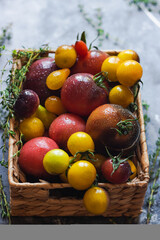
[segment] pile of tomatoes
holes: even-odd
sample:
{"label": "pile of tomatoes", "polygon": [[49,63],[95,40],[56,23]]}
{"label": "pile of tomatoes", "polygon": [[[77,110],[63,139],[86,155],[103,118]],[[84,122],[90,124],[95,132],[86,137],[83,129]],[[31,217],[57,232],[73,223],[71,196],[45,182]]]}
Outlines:
{"label": "pile of tomatoes", "polygon": [[26,174],[39,178],[50,179],[58,176],[60,181],[69,183],[75,190],[86,190],[83,199],[84,205],[89,212],[93,214],[103,214],[109,206],[109,195],[105,189],[98,187],[98,182],[101,181],[115,183],[123,183],[127,181],[131,181],[136,175],[136,165],[131,161],[130,152],[135,149],[139,140],[140,129],[138,121],[134,115],[127,109],[131,104],[135,104],[135,98],[133,89],[142,76],[142,68],[139,62],[139,58],[136,52],[132,50],[126,50],[122,51],[116,56],[111,56],[99,50],[89,50],[85,42],[81,40],[77,40],[73,46],[65,45],[58,47],[55,53],[55,59],[47,58],[43,58],[33,63],[29,70],[24,87],[17,100],[15,106],[15,115],[19,120],[19,129],[23,136],[24,144],[21,150],[19,158],[19,166]]}

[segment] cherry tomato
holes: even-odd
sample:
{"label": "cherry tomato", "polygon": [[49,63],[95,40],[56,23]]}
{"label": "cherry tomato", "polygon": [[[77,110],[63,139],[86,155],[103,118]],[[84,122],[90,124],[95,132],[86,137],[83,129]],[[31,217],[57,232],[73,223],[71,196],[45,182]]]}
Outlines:
{"label": "cherry tomato", "polygon": [[127,60],[134,60],[138,62],[139,62],[139,58],[138,54],[134,51],[129,49],[125,50],[124,50],[120,52],[117,56],[122,60],[124,61]]}
{"label": "cherry tomato", "polygon": [[69,75],[70,74],[70,70],[69,68],[65,68],[63,69],[57,70],[51,73],[50,74],[47,78],[46,80],[46,84],[48,88],[52,90],[56,90],[60,89],[63,85],[65,81]]}
{"label": "cherry tomato", "polygon": [[62,173],[68,168],[69,164],[69,157],[67,153],[61,149],[53,149],[46,153],[43,160],[43,165],[46,171],[50,174],[60,174]]}
{"label": "cherry tomato", "polygon": [[127,108],[133,101],[134,103],[134,96],[132,92],[128,87],[122,85],[118,85],[114,87],[113,87],[109,93],[109,100],[111,104],[118,104],[125,108]]}
{"label": "cherry tomato", "polygon": [[56,96],[51,96],[47,98],[45,102],[45,106],[48,111],[57,115],[58,115],[62,114],[66,112],[66,110],[62,103],[60,98]]}
{"label": "cherry tomato", "polygon": [[75,64],[77,56],[77,54],[73,46],[65,45],[61,45],[63,46],[58,47],[55,53],[55,61],[56,65],[60,68],[70,68]]}
{"label": "cherry tomato", "polygon": [[91,213],[97,215],[103,214],[107,209],[109,204],[109,198],[108,194],[103,188],[97,187],[92,187],[86,191],[83,198],[83,202],[86,209]]}
{"label": "cherry tomato", "polygon": [[71,154],[74,155],[78,152],[84,152],[88,150],[90,150],[94,151],[94,143],[91,137],[87,133],[83,132],[76,132],[72,134],[69,138],[67,142],[67,146]]}
{"label": "cherry tomato", "polygon": [[80,41],[76,41],[75,45],[75,49],[77,53],[78,56],[81,57],[85,57],[87,55],[88,51],[87,45],[85,43],[85,41],[84,43],[81,39]]}
{"label": "cherry tomato", "polygon": [[143,72],[143,70],[141,66],[137,61],[133,60],[126,60],[119,65],[117,69],[117,78],[118,80],[121,84],[126,86],[129,87],[133,86],[142,76]]}
{"label": "cherry tomato", "polygon": [[45,108],[41,105],[39,105],[35,114],[37,118],[39,118],[43,123],[46,129],[48,129],[53,120],[57,117],[56,115],[46,110],[46,108]]}
{"label": "cherry tomato", "polygon": [[113,160],[110,158],[108,158],[102,165],[101,170],[102,174],[106,180],[112,183],[119,184],[127,182],[131,174],[131,169],[130,165],[127,161],[120,163],[120,164],[117,169],[113,172]]}
{"label": "cherry tomato", "polygon": [[29,117],[31,118],[27,118],[21,122],[19,128],[21,132],[24,136],[25,141],[31,140],[32,138],[41,137],[43,136],[45,129],[43,124],[41,120],[36,117]]}
{"label": "cherry tomato", "polygon": [[90,187],[94,181],[96,177],[96,170],[92,163],[89,162],[85,160],[82,160],[75,162],[71,167],[68,172],[68,181],[70,185],[74,188],[78,190],[84,190]]}
{"label": "cherry tomato", "polygon": [[116,73],[118,66],[122,63],[122,59],[121,61],[117,56],[111,56],[107,58],[107,60],[106,58],[102,64],[101,68],[101,72],[102,71],[108,72],[108,77],[111,82],[115,82],[118,81],[117,78]]}
{"label": "cherry tomato", "polygon": [[137,169],[133,162],[131,160],[127,160],[130,165],[132,174],[130,176],[130,180],[131,180],[135,178],[137,173]]}

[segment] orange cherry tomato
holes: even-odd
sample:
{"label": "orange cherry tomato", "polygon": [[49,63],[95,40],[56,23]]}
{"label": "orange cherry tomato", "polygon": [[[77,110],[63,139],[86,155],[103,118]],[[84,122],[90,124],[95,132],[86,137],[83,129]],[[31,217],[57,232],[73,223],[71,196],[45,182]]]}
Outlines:
{"label": "orange cherry tomato", "polygon": [[130,176],[130,180],[134,179],[136,177],[137,173],[137,169],[135,165],[131,160],[127,160],[130,165],[132,174]]}
{"label": "orange cherry tomato", "polygon": [[45,102],[45,106],[48,111],[57,115],[59,115],[65,113],[66,111],[65,107],[64,107],[60,98],[56,96],[51,96],[47,98]]}
{"label": "orange cherry tomato", "polygon": [[60,89],[63,85],[65,81],[69,75],[70,74],[70,70],[69,68],[65,68],[63,69],[57,70],[49,74],[49,75],[46,80],[46,84],[48,88],[52,90],[56,90]]}

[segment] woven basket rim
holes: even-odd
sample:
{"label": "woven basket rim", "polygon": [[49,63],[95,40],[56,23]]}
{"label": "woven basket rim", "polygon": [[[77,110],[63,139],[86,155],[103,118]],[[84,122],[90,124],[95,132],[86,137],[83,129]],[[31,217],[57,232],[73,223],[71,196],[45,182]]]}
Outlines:
{"label": "woven basket rim", "polygon": [[[99,183],[99,186],[107,187],[112,188],[118,188],[116,187],[122,188],[127,187],[125,188],[136,186],[141,186],[143,187],[147,185],[149,180],[149,160],[147,150],[144,121],[143,115],[143,111],[141,101],[141,93],[139,92],[137,100],[138,106],[138,112],[139,120],[141,131],[140,138],[140,142],[142,153],[141,161],[142,169],[144,174],[144,178],[141,182],[141,180],[134,182],[129,182],[121,184],[103,183]],[[23,188],[27,188],[25,187],[31,188],[33,187],[51,189],[61,187],[59,188],[66,187],[70,187],[72,186],[68,183],[49,183],[44,181],[39,183],[40,182],[32,183],[28,182],[20,183],[15,182],[13,178],[13,170],[14,172],[13,160],[12,155],[13,157],[13,151],[12,147],[15,140],[10,135],[9,139],[9,143],[8,164],[8,178],[10,186],[10,187]],[[107,53],[112,55],[116,55],[123,50],[101,50]],[[18,49],[15,51],[25,51],[23,52],[33,51],[35,52],[39,50],[27,49],[20,50],[22,49]],[[13,130],[14,128],[14,119],[10,119],[10,126]],[[55,50],[47,50],[46,53],[55,53]]]}

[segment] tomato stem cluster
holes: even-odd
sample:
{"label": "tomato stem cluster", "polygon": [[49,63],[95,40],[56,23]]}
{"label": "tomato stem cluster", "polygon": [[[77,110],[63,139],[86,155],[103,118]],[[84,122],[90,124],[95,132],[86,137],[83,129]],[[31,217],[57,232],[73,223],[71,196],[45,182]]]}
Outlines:
{"label": "tomato stem cluster", "polygon": [[83,152],[82,151],[76,152],[76,153],[72,159],[71,159],[69,163],[72,164],[76,159],[80,159],[78,160],[83,159],[90,161],[95,161],[93,162],[97,161],[94,159],[94,152],[92,150],[88,150]]}
{"label": "tomato stem cluster", "polygon": [[104,88],[107,92],[108,93],[109,93],[108,89],[105,84],[105,81],[109,82],[107,81],[109,81],[108,78],[108,73],[104,71],[102,71],[94,75],[93,79],[97,86]]}
{"label": "tomato stem cluster", "polygon": [[131,131],[133,130],[133,125],[132,121],[136,121],[137,119],[137,118],[135,119],[128,119],[119,121],[116,125],[118,128],[112,128],[114,129],[118,132],[120,136],[125,135],[126,135]]}

